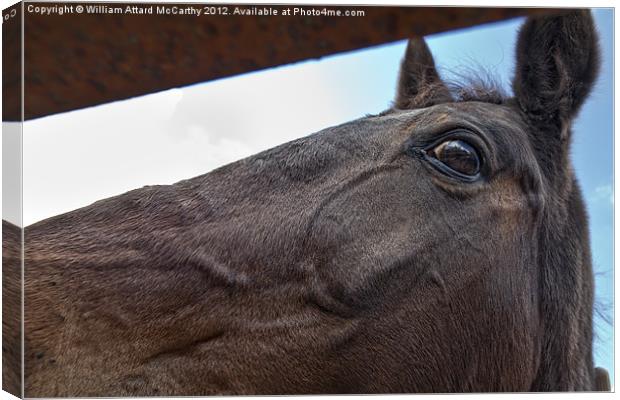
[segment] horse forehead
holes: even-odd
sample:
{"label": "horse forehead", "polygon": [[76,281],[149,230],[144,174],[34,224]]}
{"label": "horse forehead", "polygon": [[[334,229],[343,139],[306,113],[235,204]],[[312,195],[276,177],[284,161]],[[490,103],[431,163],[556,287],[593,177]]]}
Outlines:
{"label": "horse forehead", "polygon": [[428,116],[435,119],[439,118],[462,119],[482,125],[486,125],[491,122],[500,123],[504,122],[513,125],[519,120],[518,114],[510,106],[495,104],[474,101],[472,102],[463,102],[440,104],[434,107],[433,110],[429,110]]}
{"label": "horse forehead", "polygon": [[505,123],[512,125],[519,125],[520,121],[519,114],[512,108],[506,105],[501,105],[475,101],[465,102],[444,103],[421,109],[407,110],[396,110],[392,113],[388,114],[383,117],[387,121],[393,120],[401,122],[407,122],[418,121],[426,123],[431,122],[439,123],[449,121],[464,120],[482,125],[486,125],[490,122]]}

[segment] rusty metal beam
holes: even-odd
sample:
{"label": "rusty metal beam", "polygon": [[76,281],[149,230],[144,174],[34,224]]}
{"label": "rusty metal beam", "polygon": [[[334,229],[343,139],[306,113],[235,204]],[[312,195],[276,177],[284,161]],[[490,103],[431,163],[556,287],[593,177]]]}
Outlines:
{"label": "rusty metal beam", "polygon": [[[235,5],[216,5],[227,8],[229,15],[156,15],[157,8],[147,15],[128,14],[86,13],[70,13],[43,15],[28,11],[28,7],[64,5],[51,3],[26,3],[24,20],[25,86],[24,119],[30,119],[243,73],[394,41],[417,35],[426,35],[534,13],[550,12],[544,9],[500,8],[458,8],[342,6],[303,6],[304,9],[357,10],[366,13],[363,17],[292,16],[281,15],[289,8],[292,13],[295,6],[256,6],[278,12],[278,16],[250,16],[232,15]],[[20,120],[19,100],[5,98],[18,90],[21,83],[15,66],[5,64],[3,74],[4,120]],[[15,26],[15,18],[4,23],[4,52],[15,54]],[[96,3],[101,6],[126,8],[137,4]],[[175,5],[180,8],[192,6],[205,10],[203,5]],[[242,9],[251,10],[252,6],[242,5]]]}

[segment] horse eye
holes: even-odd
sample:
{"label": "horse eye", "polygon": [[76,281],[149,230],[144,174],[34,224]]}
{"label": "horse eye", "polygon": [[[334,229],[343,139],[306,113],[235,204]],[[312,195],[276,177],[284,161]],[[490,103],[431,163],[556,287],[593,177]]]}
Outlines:
{"label": "horse eye", "polygon": [[447,140],[429,151],[429,155],[439,161],[453,171],[468,177],[475,177],[480,171],[480,158],[478,153],[475,148],[468,143],[462,140]]}

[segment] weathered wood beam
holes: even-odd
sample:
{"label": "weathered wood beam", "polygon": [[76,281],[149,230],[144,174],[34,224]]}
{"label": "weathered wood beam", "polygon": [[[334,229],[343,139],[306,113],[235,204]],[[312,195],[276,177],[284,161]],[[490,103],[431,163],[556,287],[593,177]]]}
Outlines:
{"label": "weathered wood beam", "polygon": [[[170,12],[191,7],[201,10],[201,14],[169,15],[157,14],[157,5],[139,5],[143,8],[152,7],[153,14],[128,14],[125,7],[137,4],[99,3],[98,13],[76,12],[77,4],[70,4],[73,12],[42,14],[44,7],[66,7],[68,4],[40,3],[26,3],[24,21],[25,86],[24,112],[26,120],[215,79],[385,43],[417,35],[426,35],[550,10],[514,8],[487,8],[334,6],[253,6],[215,5],[210,10],[203,5],[165,5]],[[3,48],[6,54],[3,73],[3,91],[4,95],[3,120],[20,120],[19,99],[6,97],[19,95],[21,86],[18,70],[21,66],[15,56],[19,52],[18,17],[4,22]],[[283,15],[288,8],[293,15],[296,7],[306,10],[363,11],[365,16],[349,17]],[[263,16],[232,15],[236,7],[253,13],[264,8],[279,15]],[[123,8],[123,13],[108,13],[119,7]],[[205,15],[205,11],[215,11],[216,15]],[[229,15],[222,15],[225,6]]]}

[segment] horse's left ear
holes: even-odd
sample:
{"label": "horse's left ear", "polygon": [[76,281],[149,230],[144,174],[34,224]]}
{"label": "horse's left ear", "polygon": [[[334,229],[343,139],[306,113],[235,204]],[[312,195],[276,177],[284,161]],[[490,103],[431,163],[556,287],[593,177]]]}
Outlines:
{"label": "horse's left ear", "polygon": [[420,38],[408,40],[407,49],[401,65],[397,94],[394,106],[399,109],[414,109],[427,107],[437,104],[451,101],[452,99],[449,90],[440,77],[436,69],[433,57],[424,39]]}
{"label": "horse's left ear", "polygon": [[556,133],[565,139],[568,126],[577,113],[591,90],[599,71],[599,56],[598,39],[592,16],[589,10],[573,10],[559,14],[529,18],[520,30],[517,47],[517,65],[512,87],[519,105],[531,121],[542,124],[547,129],[557,127]]}

